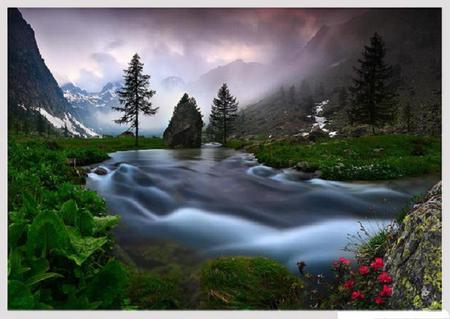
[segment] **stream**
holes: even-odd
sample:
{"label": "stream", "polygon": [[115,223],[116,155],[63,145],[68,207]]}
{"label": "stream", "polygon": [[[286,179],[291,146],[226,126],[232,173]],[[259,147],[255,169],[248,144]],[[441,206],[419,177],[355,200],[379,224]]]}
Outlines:
{"label": "stream", "polygon": [[121,215],[121,221],[115,232],[118,244],[133,250],[134,244],[141,246],[151,245],[161,240],[173,242],[190,248],[202,259],[226,255],[265,256],[278,260],[296,274],[296,261],[306,261],[306,271],[325,272],[339,256],[351,256],[344,248],[349,241],[348,234],[356,234],[360,228],[360,221],[371,234],[390,223],[413,195],[423,193],[439,180],[438,175],[378,182],[341,182],[318,179],[300,180],[295,170],[278,170],[259,164],[251,154],[220,147],[206,146],[199,149],[126,151],[111,153],[111,158],[100,164],[109,171],[106,175],[88,174],[87,187],[96,191],[106,200],[108,212]]}

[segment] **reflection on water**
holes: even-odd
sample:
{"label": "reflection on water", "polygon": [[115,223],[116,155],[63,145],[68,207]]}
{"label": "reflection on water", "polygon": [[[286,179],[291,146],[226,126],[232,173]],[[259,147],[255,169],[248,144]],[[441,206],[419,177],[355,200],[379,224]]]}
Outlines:
{"label": "reflection on water", "polygon": [[176,150],[153,150],[118,152],[111,154],[112,158],[101,164],[108,170],[108,175],[89,174],[87,186],[95,190],[106,199],[109,211],[122,216],[122,221],[117,230],[118,243],[141,242],[164,239],[175,241],[193,248],[205,257],[225,255],[260,255],[275,258],[294,271],[298,260],[305,260],[311,271],[323,270],[333,259],[346,254],[341,250],[347,243],[347,233],[357,233],[359,227],[358,220],[374,232],[391,221],[412,195],[423,192],[437,181],[437,177],[415,178],[373,183],[358,182],[350,183],[314,179],[306,181],[298,179],[295,171],[274,169],[257,163],[253,155],[219,147],[209,147],[200,149]]}

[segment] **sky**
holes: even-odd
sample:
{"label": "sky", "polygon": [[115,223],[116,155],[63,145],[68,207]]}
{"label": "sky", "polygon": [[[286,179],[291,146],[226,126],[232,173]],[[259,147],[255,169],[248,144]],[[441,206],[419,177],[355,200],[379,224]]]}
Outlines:
{"label": "sky", "polygon": [[90,92],[99,91],[106,82],[120,80],[123,70],[135,52],[139,53],[145,65],[144,70],[152,76],[153,81],[159,81],[169,76],[178,76],[187,82],[193,81],[202,74],[215,67],[226,64],[238,59],[248,62],[259,62],[265,64],[279,64],[291,54],[301,49],[307,42],[323,25],[340,23],[360,13],[359,9],[191,9],[136,8],[132,9],[100,9],[22,8],[21,11],[26,21],[30,23],[34,30],[40,51],[47,65],[60,85],[71,82]]}

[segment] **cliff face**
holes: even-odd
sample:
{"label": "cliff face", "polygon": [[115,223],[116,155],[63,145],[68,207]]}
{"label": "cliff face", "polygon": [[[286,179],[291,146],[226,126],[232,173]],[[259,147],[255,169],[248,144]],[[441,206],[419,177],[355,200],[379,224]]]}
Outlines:
{"label": "cliff face", "polygon": [[185,93],[175,108],[170,122],[163,135],[165,143],[170,147],[177,148],[196,148],[201,146],[201,139],[203,123],[202,118],[194,98],[191,98]]}
{"label": "cliff face", "polygon": [[422,309],[426,308],[439,309],[442,303],[442,270],[441,266],[442,254],[441,242],[442,222],[441,210],[442,206],[441,181],[428,192],[424,200],[418,204],[408,213],[388,246],[386,267],[388,272],[394,276],[393,294],[390,306],[394,309]]}
{"label": "cliff face", "polygon": [[78,115],[65,98],[62,92],[40,53],[33,29],[23,18],[19,10],[15,8],[8,8],[8,119],[10,128],[25,125],[29,127],[35,126],[37,122],[44,120],[53,127],[62,131],[66,127],[71,134],[79,136],[92,136],[97,135],[82,124]]}

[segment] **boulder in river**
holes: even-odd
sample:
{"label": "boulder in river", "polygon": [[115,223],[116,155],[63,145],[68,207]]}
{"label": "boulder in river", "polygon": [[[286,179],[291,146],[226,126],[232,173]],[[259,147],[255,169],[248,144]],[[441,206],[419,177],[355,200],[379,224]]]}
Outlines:
{"label": "boulder in river", "polygon": [[201,146],[201,138],[203,125],[202,116],[194,98],[185,93],[179,102],[175,107],[171,120],[163,135],[164,141],[169,147],[176,148],[197,148]]}
{"label": "boulder in river", "polygon": [[107,169],[103,168],[105,167],[98,166],[100,167],[95,168],[94,173],[98,175],[106,175],[108,173]]}

